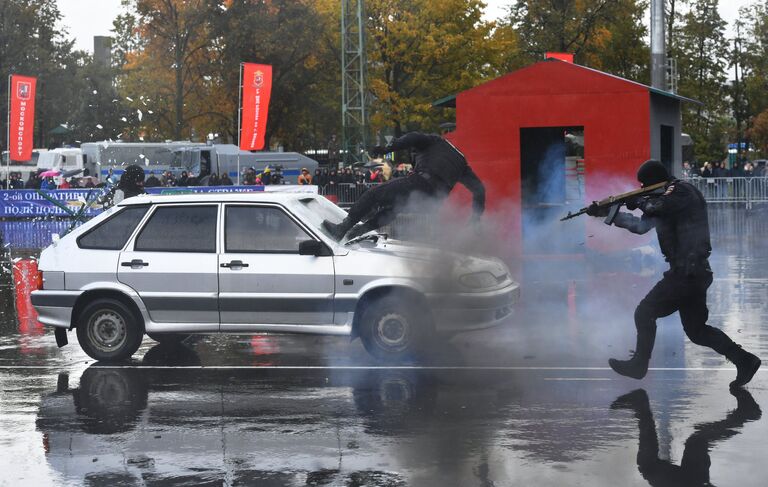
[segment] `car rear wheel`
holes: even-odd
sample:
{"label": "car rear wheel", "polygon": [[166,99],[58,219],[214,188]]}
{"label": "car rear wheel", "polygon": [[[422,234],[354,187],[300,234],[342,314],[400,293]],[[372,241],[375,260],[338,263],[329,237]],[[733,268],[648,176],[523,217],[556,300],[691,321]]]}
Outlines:
{"label": "car rear wheel", "polygon": [[99,299],[87,305],[80,314],[76,328],[78,340],[82,349],[92,358],[102,361],[120,361],[130,358],[140,345],[143,334],[139,322],[129,308],[120,301],[113,299]]}
{"label": "car rear wheel", "polygon": [[421,346],[428,331],[431,327],[431,321],[428,313],[419,309],[418,305],[407,296],[395,295],[388,295],[374,301],[364,309],[360,323],[360,336],[363,344],[367,351],[377,359],[388,362],[396,362],[414,358]]}
{"label": "car rear wheel", "polygon": [[187,334],[177,333],[146,333],[150,338],[155,341],[162,344],[174,345],[179,344],[186,339],[192,335]]}

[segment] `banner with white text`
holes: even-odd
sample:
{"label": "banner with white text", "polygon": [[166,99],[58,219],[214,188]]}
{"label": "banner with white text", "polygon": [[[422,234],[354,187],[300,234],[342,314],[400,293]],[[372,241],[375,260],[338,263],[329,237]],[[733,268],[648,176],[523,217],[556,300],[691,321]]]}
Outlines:
{"label": "banner with white text", "polygon": [[32,159],[35,107],[36,78],[11,74],[9,86],[9,123],[9,152],[11,161],[28,161]]}
{"label": "banner with white text", "polygon": [[249,63],[242,63],[242,72],[241,87],[242,91],[241,106],[241,122],[239,146],[243,150],[260,150],[264,148],[269,104],[272,84],[272,66]]}

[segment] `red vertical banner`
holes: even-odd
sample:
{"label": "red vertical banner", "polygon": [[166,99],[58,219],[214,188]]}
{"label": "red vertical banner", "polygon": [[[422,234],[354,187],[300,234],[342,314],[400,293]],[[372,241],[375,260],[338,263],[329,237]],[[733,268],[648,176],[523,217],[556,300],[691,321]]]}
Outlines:
{"label": "red vertical banner", "polygon": [[265,133],[272,82],[272,66],[249,63],[242,63],[241,123],[239,147],[243,150],[260,150],[264,148],[265,142]]}
{"label": "red vertical banner", "polygon": [[17,161],[28,161],[32,159],[35,107],[36,78],[16,75],[11,75],[9,86],[9,148],[10,160]]}

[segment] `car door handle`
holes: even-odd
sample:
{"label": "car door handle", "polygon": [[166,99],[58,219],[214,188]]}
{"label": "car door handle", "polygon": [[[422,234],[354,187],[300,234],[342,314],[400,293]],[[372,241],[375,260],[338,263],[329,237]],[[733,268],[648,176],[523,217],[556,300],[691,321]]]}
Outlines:
{"label": "car door handle", "polygon": [[126,267],[130,267],[133,269],[138,269],[144,267],[149,266],[149,263],[147,263],[140,259],[133,259],[132,261],[128,262],[123,262],[122,261],[121,266]]}
{"label": "car door handle", "polygon": [[224,263],[220,264],[221,267],[226,268],[242,268],[249,267],[249,263],[245,263],[240,260],[234,260],[228,263]]}

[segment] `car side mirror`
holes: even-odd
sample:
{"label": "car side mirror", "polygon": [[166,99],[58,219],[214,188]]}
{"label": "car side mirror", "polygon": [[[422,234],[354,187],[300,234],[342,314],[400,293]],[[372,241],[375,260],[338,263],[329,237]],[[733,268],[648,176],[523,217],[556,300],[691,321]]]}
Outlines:
{"label": "car side mirror", "polygon": [[319,256],[324,253],[323,243],[319,241],[315,240],[307,240],[299,242],[299,255],[306,255]]}

